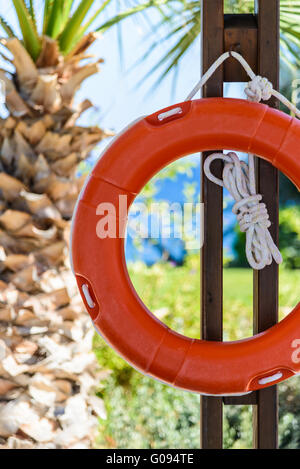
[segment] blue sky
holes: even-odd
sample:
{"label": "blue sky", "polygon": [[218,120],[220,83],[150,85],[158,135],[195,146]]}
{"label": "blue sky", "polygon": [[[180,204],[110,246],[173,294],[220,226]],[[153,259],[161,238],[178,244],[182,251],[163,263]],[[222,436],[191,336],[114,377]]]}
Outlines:
{"label": "blue sky", "polygon": [[[150,30],[141,17],[139,21],[128,19],[122,23],[121,29],[123,45],[123,64],[120,63],[120,54],[117,28],[112,29],[105,33],[90,49],[95,55],[102,57],[105,61],[101,66],[100,74],[90,78],[78,95],[79,99],[89,96],[100,110],[101,125],[114,130],[119,131],[129,123],[139,116],[149,114],[174,102],[183,100],[200,77],[200,40],[196,41],[183,59],[178,76],[175,92],[172,96],[173,77],[171,73],[150,95],[149,91],[158,74],[143,82],[140,86],[136,86],[148,71],[154,66],[165,50],[163,43],[160,50],[153,54],[144,62],[134,67],[135,63],[145,52],[151,44],[152,40],[145,37]],[[155,23],[157,15],[154,11],[148,10],[151,21]]]}
{"label": "blue sky", "polygon": [[[99,74],[89,78],[77,95],[77,101],[89,97],[100,111],[97,117],[101,126],[118,132],[139,116],[149,114],[177,102],[183,101],[200,78],[201,65],[200,60],[200,37],[192,46],[181,60],[175,90],[173,86],[173,73],[169,74],[153,91],[151,87],[158,77],[158,72],[137,86],[162,56],[166,50],[166,45],[162,43],[161,48],[149,56],[146,61],[133,66],[151,45],[153,38],[148,37],[149,29],[145,22],[140,17],[140,21],[129,18],[122,23],[121,30],[123,44],[122,65],[120,61],[120,53],[117,27],[106,32],[89,50],[98,57],[102,57],[105,61],[101,66],[101,70]],[[224,87],[233,97],[241,96],[242,88],[238,85]],[[83,117],[83,122],[90,123],[96,118],[92,110]],[[155,24],[158,16],[154,10],[148,10],[150,21]]]}

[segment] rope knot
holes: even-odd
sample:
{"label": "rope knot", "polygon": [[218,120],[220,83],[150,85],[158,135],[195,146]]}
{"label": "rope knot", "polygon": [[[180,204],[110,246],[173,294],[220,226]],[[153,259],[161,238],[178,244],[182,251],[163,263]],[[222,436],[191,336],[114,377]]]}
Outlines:
{"label": "rope knot", "polygon": [[[246,233],[246,255],[249,263],[252,268],[259,270],[270,264],[273,258],[278,264],[282,262],[282,258],[280,253],[274,242],[268,229],[271,225],[268,212],[265,204],[261,202],[262,198],[261,194],[256,193],[254,167],[254,158],[252,154],[249,155],[249,163],[240,160],[235,152],[229,152],[228,154],[218,153],[214,153],[206,158],[204,164],[204,171],[207,177],[213,182],[226,188],[235,200],[232,211],[236,215],[241,231]],[[217,178],[211,173],[210,168],[211,163],[218,159],[224,160],[224,165],[222,179]]]}
{"label": "rope knot", "polygon": [[251,226],[255,227],[256,224],[260,224],[261,227],[265,229],[269,228],[271,225],[268,212],[265,204],[259,202],[262,198],[261,194],[258,194],[247,197],[245,197],[234,205],[232,209],[232,213],[236,214],[239,225],[242,232],[246,232]]}
{"label": "rope knot", "polygon": [[248,99],[254,102],[259,102],[262,100],[266,101],[270,99],[272,95],[273,90],[273,86],[271,82],[267,78],[259,76],[255,76],[251,81],[249,81],[245,88],[245,94],[247,95]]}

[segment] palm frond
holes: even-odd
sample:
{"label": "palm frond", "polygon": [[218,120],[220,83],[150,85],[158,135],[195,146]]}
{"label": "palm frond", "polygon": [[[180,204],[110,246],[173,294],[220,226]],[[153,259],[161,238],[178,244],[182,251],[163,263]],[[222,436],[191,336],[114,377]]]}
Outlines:
{"label": "palm frond", "polygon": [[53,0],[52,4],[49,9],[48,14],[47,25],[45,30],[45,34],[50,37],[55,39],[59,34],[61,32],[62,26],[64,6],[64,0]]}
{"label": "palm frond", "polygon": [[65,0],[64,3],[63,19],[62,20],[63,26],[64,28],[69,19],[69,17],[74,1],[75,0]]}
{"label": "palm frond", "polygon": [[62,32],[69,20],[70,12],[73,6],[74,0],[46,0],[44,10],[44,22],[43,33],[55,39],[59,36]]}
{"label": "palm frond", "polygon": [[99,15],[108,5],[112,0],[105,0],[99,9],[97,9],[93,16],[82,26],[81,31],[84,34],[86,31],[96,19]]}
{"label": "palm frond", "polygon": [[14,37],[15,35],[15,34],[12,28],[2,16],[0,16],[0,24],[2,28],[6,33],[8,37]]}
{"label": "palm frond", "polygon": [[[152,30],[150,34],[153,38],[153,42],[143,56],[138,60],[136,64],[142,62],[153,53],[155,49],[161,49],[162,44],[166,45],[171,44],[168,50],[139,82],[137,86],[141,84],[160,68],[164,68],[152,87],[151,90],[156,86],[174,69],[174,80],[177,74],[177,70],[181,59],[199,35],[201,30],[201,25],[200,4],[197,0],[190,2],[185,2],[185,9],[178,9],[178,2],[167,2],[168,13],[164,9],[161,14],[162,18]],[[160,31],[167,32],[161,36]],[[173,87],[175,85],[173,79]]]}
{"label": "palm frond", "polygon": [[127,18],[142,12],[150,8],[155,7],[157,8],[168,3],[169,0],[150,0],[142,4],[138,5],[137,5],[122,12],[116,15],[112,18],[97,28],[96,31],[106,32],[104,31],[106,31],[113,26],[114,26],[122,21]]}
{"label": "palm frond", "polygon": [[[165,68],[159,76],[155,82],[151,89],[155,89],[164,78],[173,70],[178,69],[179,63],[181,59],[189,48],[190,48],[194,41],[199,35],[201,25],[200,24],[200,18],[195,17],[188,22],[192,24],[188,29],[180,38],[176,43],[143,78],[143,81],[149,77],[154,72],[158,69],[165,64],[167,64]],[[176,30],[180,32],[180,27],[177,27]]]}
{"label": "palm frond", "polygon": [[31,18],[36,31],[37,31],[37,26],[36,17],[35,13],[34,4],[33,0],[26,0],[25,3],[26,7]]}
{"label": "palm frond", "polygon": [[[280,58],[292,69],[298,69],[296,68],[300,66],[300,61],[298,55],[297,49],[295,50],[291,44],[288,38],[284,35],[280,37],[280,44],[282,52]],[[291,59],[291,55],[294,59],[292,62]]]}
{"label": "palm frond", "polygon": [[95,13],[93,14],[89,20],[80,27],[78,32],[76,36],[73,38],[73,42],[69,48],[70,52],[76,45],[84,35],[87,31],[88,29],[96,19],[99,15],[107,6],[112,0],[105,0],[101,6],[101,7],[97,9]]}
{"label": "palm frond", "polygon": [[79,30],[85,18],[92,6],[95,0],[81,0],[80,4],[70,18],[60,36],[59,39],[60,50],[65,54],[69,52],[74,43],[74,41],[78,34],[78,30]]}
{"label": "palm frond", "polygon": [[[201,6],[199,1],[195,0],[169,0],[167,3],[153,0],[128,9],[112,18],[108,21],[100,26],[99,30],[104,31],[121,21],[131,16],[147,11],[148,8],[155,7],[160,14],[162,18],[152,32],[153,41],[150,47],[138,62],[144,60],[152,54],[155,49],[161,49],[163,44],[167,45],[171,44],[167,53],[162,56],[143,79],[143,80],[162,67],[162,72],[158,80],[161,81],[172,69],[177,68],[182,58],[194,41],[199,35],[201,26],[200,22]],[[280,41],[282,54],[287,54],[286,60],[300,67],[300,0],[280,0],[280,18],[281,36]],[[225,0],[225,9],[226,13],[254,13],[254,8],[253,0]],[[159,39],[159,32],[168,30],[168,34]],[[170,12],[170,14],[165,14],[165,6]]]}
{"label": "palm frond", "polygon": [[45,0],[44,3],[43,22],[43,27],[42,31],[44,35],[46,31],[46,28],[47,30],[50,15],[52,6],[53,6],[53,1],[55,0]]}
{"label": "palm frond", "polygon": [[41,48],[41,42],[29,12],[24,1],[25,0],[12,0],[15,8],[19,23],[22,34],[24,44],[27,50],[33,59],[36,60],[40,52]]}

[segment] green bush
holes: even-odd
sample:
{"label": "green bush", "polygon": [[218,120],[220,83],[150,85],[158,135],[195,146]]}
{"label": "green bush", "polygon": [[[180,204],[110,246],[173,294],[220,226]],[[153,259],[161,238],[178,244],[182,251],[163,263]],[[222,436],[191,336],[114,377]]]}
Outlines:
{"label": "green bush", "polygon": [[223,443],[224,449],[251,449],[252,445],[252,412],[250,406],[232,406],[230,405],[225,407],[224,411],[223,430]]}
{"label": "green bush", "polygon": [[300,391],[299,393],[300,385],[300,376],[297,376],[279,385],[279,440],[280,448],[291,449],[300,448]]}
{"label": "green bush", "polygon": [[279,238],[280,242],[279,246],[284,259],[285,267],[293,269],[300,269],[300,205],[293,205],[280,210],[279,223]]}
{"label": "green bush", "polygon": [[[284,259],[284,267],[292,269],[300,269],[300,204],[297,205],[292,205],[280,209],[279,216],[279,247]],[[245,247],[246,235],[240,231],[238,225],[236,225],[235,230],[236,236],[233,247],[234,249],[235,257],[231,265],[239,267],[248,267],[248,264],[245,253]]]}
{"label": "green bush", "polygon": [[101,420],[99,429],[98,446],[102,448],[110,447],[128,449],[135,448],[139,449],[152,448],[199,448],[199,421],[200,415],[199,396],[174,389],[138,373],[128,366],[124,365],[122,372],[118,373],[113,372],[106,382],[103,390],[103,394],[108,414],[107,420]]}

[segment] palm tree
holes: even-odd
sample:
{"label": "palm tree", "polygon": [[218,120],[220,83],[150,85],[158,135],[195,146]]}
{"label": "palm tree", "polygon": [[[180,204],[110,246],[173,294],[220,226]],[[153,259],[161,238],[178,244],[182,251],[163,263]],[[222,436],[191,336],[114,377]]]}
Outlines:
{"label": "palm tree", "polygon": [[[5,85],[8,117],[0,120],[0,402],[0,447],[70,447],[74,445],[89,446],[90,434],[98,420],[93,414],[101,412],[101,405],[88,392],[95,383],[95,362],[90,352],[93,335],[69,269],[68,248],[70,221],[76,200],[83,181],[75,175],[77,166],[107,134],[97,126],[83,127],[76,124],[78,117],[93,104],[87,99],[75,107],[74,96],[85,79],[98,72],[98,61],[86,53],[99,34],[90,30],[90,25],[111,1],[107,0],[87,19],[94,0],[46,0],[39,3],[39,11],[35,10],[33,1],[11,0],[21,31],[19,38],[7,18],[0,16],[0,23],[6,36],[1,41],[1,55],[8,66],[0,70],[0,78]],[[35,15],[43,15],[41,30]]]}

